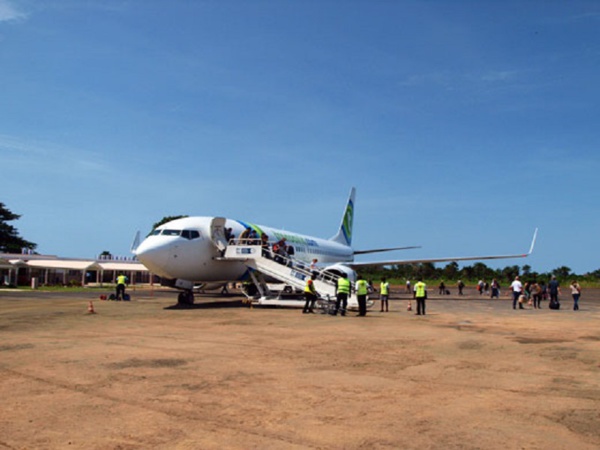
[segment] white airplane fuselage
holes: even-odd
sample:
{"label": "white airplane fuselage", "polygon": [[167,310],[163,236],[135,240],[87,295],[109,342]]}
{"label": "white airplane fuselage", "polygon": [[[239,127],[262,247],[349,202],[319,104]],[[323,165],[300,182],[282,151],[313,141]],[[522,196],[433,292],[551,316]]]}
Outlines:
{"label": "white airplane fuselage", "polygon": [[[137,257],[152,273],[168,279],[182,279],[194,282],[213,282],[242,280],[249,269],[242,262],[218,260],[222,251],[217,245],[215,235],[215,217],[187,217],[168,222],[154,230],[134,251]],[[219,218],[225,228],[230,228],[237,239],[247,227],[254,229],[260,237],[265,232],[269,237],[270,244],[284,238],[288,246],[293,246],[294,258],[307,263],[316,258],[320,264],[347,262],[353,261],[353,252],[351,247],[334,241],[313,237],[230,219]]]}
{"label": "white airplane fuselage", "polygon": [[181,284],[174,283],[176,288],[189,290],[197,283],[224,283],[246,279],[249,274],[249,266],[240,260],[223,258],[227,243],[225,230],[230,228],[235,239],[239,239],[243,232],[249,228],[255,232],[257,240],[267,234],[269,245],[283,239],[293,252],[293,259],[307,263],[316,258],[321,269],[336,275],[346,275],[352,281],[356,280],[356,269],[367,266],[377,266],[475,260],[518,258],[526,257],[532,253],[537,234],[536,228],[528,253],[503,255],[454,257],[366,262],[354,262],[354,255],[394,250],[416,248],[414,247],[401,247],[356,251],[352,250],[352,236],[355,196],[355,188],[352,188],[336,235],[329,239],[323,239],[222,217],[189,217],[173,220],[158,227],[136,247],[132,250],[139,260],[153,273],[167,280],[182,280]]}

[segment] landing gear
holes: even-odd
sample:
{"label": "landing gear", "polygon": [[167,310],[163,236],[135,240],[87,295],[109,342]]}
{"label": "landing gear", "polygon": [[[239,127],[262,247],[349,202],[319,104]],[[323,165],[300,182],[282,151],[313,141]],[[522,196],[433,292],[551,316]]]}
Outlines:
{"label": "landing gear", "polygon": [[192,291],[188,290],[187,291],[183,291],[178,294],[178,304],[185,305],[193,305],[194,303],[194,295]]}

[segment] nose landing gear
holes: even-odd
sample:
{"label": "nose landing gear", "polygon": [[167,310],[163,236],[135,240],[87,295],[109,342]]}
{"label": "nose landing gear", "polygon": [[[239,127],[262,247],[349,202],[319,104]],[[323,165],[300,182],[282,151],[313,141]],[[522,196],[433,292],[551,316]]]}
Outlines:
{"label": "nose landing gear", "polygon": [[185,305],[193,305],[194,303],[194,295],[192,291],[190,290],[185,290],[187,291],[183,291],[178,294],[178,304]]}

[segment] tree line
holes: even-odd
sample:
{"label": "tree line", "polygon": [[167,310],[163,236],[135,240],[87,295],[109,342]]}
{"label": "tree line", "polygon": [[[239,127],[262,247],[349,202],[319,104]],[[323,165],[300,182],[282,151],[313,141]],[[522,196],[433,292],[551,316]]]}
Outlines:
{"label": "tree line", "polygon": [[553,276],[563,283],[573,279],[589,282],[597,282],[600,277],[600,269],[593,272],[581,275],[576,274],[567,266],[558,267],[549,272],[535,272],[530,265],[511,265],[503,268],[493,269],[480,262],[471,265],[460,267],[457,262],[451,262],[443,267],[438,267],[433,263],[425,263],[405,265],[397,265],[389,267],[371,267],[362,269],[361,273],[365,278],[377,280],[382,278],[404,280],[414,280],[420,278],[424,280],[435,280],[456,281],[461,280],[465,283],[475,283],[480,280],[489,282],[495,278],[500,284],[509,285],[517,275],[527,280],[547,281]]}

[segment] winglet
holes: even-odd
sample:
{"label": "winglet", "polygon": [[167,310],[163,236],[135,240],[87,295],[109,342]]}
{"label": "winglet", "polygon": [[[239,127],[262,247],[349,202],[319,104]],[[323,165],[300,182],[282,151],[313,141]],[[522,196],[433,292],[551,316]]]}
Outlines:
{"label": "winglet", "polygon": [[537,236],[538,230],[538,228],[536,228],[534,232],[533,238],[531,244],[530,249],[528,253],[528,255],[531,255],[533,251]]}
{"label": "winglet", "polygon": [[140,243],[140,231],[138,230],[135,235],[130,250],[130,252],[135,254],[135,252]]}

